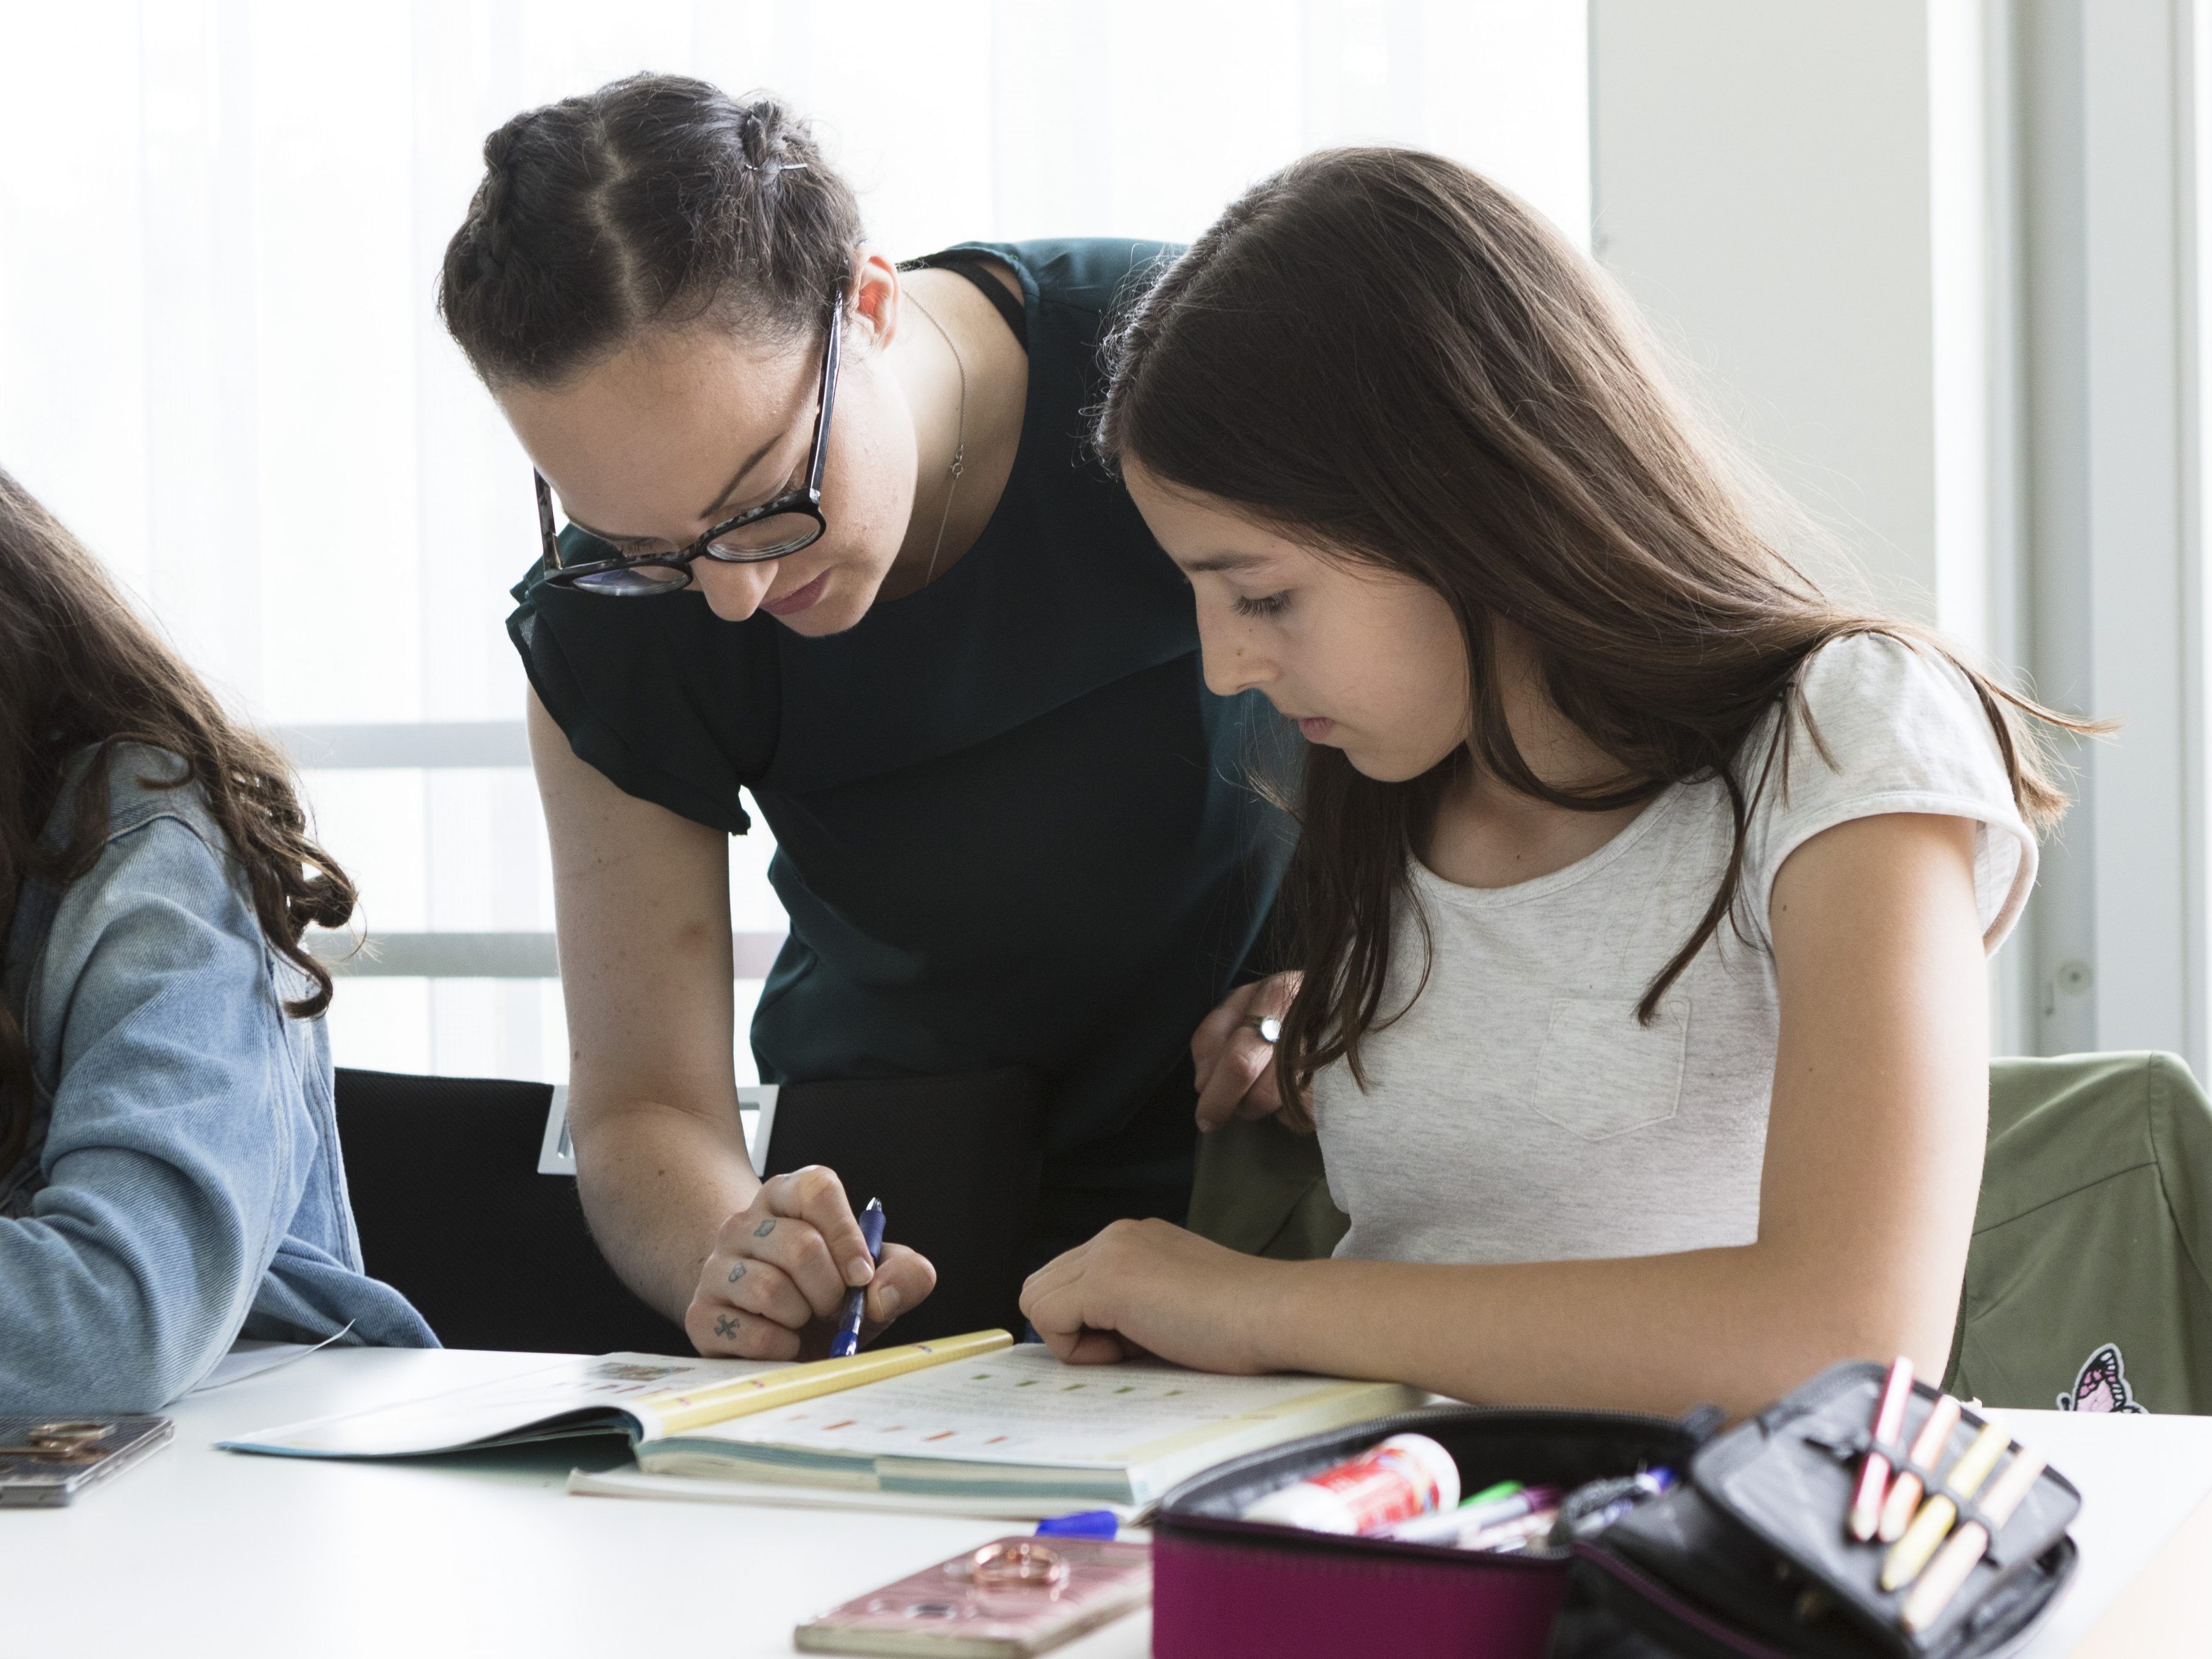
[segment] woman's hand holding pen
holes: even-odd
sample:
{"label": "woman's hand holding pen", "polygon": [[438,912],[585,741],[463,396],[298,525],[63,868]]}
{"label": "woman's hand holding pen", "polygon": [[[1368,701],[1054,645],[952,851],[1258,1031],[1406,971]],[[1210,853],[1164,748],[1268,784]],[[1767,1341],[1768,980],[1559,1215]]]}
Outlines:
{"label": "woman's hand holding pen", "polygon": [[1230,1374],[1251,1374],[1281,1369],[1267,1346],[1268,1295],[1285,1265],[1239,1254],[1165,1221],[1124,1219],[1040,1268],[1026,1280],[1020,1300],[1021,1310],[1053,1352],[1067,1363],[1111,1363],[1139,1352],[1199,1369]]}
{"label": "woman's hand holding pen", "polygon": [[1191,1043],[1198,1094],[1196,1117],[1200,1132],[1218,1131],[1233,1118],[1259,1119],[1279,1111],[1282,1103],[1273,1069],[1275,1046],[1269,1032],[1289,1008],[1302,977],[1297,972],[1284,972],[1237,988],[1199,1026]]}
{"label": "woman's hand holding pen", "polygon": [[899,1313],[920,1304],[934,1288],[936,1272],[929,1261],[901,1244],[885,1243],[879,1264],[871,1265],[866,1239],[839,1176],[823,1166],[809,1166],[763,1182],[751,1205],[725,1220],[707,1257],[684,1325],[701,1354],[784,1360],[825,1355],[848,1287],[865,1285],[863,1341],[870,1339]]}

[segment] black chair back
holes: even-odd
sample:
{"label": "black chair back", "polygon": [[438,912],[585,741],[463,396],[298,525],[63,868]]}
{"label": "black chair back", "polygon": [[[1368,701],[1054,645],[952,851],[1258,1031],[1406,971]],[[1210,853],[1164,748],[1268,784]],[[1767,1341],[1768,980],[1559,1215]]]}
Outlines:
{"label": "black chair back", "polygon": [[615,1275],[588,1232],[573,1177],[538,1174],[536,1165],[551,1097],[549,1084],[410,1075],[343,1068],[336,1073],[335,1108],[367,1271],[404,1293],[448,1346],[583,1353],[628,1351],[680,1355],[694,1351],[684,1331],[634,1296]]}

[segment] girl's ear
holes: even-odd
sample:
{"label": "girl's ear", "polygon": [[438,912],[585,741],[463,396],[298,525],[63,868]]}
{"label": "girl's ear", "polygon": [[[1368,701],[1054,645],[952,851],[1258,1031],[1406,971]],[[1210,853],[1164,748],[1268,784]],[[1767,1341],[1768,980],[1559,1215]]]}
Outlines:
{"label": "girl's ear", "polygon": [[850,286],[848,325],[865,333],[870,349],[886,349],[896,337],[902,309],[902,291],[897,269],[885,256],[864,246]]}

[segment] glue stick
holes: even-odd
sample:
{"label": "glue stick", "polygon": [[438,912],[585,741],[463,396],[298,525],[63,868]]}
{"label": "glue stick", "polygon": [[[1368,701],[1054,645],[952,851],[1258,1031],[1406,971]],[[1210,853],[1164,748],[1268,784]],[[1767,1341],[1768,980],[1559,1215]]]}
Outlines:
{"label": "glue stick", "polygon": [[1389,1437],[1362,1455],[1268,1493],[1244,1510],[1243,1519],[1336,1534],[1371,1534],[1423,1514],[1455,1507],[1460,1497],[1460,1475],[1455,1460],[1438,1443],[1422,1434],[1401,1434]]}

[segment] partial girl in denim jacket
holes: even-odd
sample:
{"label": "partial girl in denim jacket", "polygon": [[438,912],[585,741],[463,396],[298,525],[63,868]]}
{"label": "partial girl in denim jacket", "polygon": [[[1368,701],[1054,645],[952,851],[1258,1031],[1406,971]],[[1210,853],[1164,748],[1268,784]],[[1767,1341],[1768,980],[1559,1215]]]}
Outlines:
{"label": "partial girl in denim jacket", "polygon": [[1263,982],[1198,1045],[1207,1103],[1317,1127],[1331,1192],[1351,1226],[1332,1261],[1243,1257],[1163,1223],[1120,1224],[1037,1273],[1023,1304],[1048,1342],[1078,1360],[1140,1347],[1193,1365],[1399,1378],[1468,1400],[1646,1407],[1757,1407],[1839,1357],[1906,1354],[1940,1376],[1954,1331],[1985,1139],[1988,1037],[1984,961],[2020,915],[2036,871],[2037,835],[2064,806],[2037,736],[2056,717],[1999,687],[1925,630],[1836,603],[1790,564],[1783,539],[1665,386],[1632,314],[1599,272],[1519,202],[1443,157],[1379,149],[1315,155],[1249,191],[1132,308],[1098,429],[1152,532],[1193,583],[1207,684],[1223,696],[1261,690],[1307,738],[1297,851],[1284,888],[1304,981]]}
{"label": "partial girl in denim jacket", "polygon": [[325,1012],[332,981],[299,942],[308,923],[339,927],[352,915],[354,887],[311,837],[284,762],[269,744],[232,722],[194,673],[133,611],[90,555],[11,477],[0,471],[0,1413],[150,1410],[192,1388],[239,1337],[433,1346],[436,1339],[404,1297],[364,1273],[335,1130]]}

